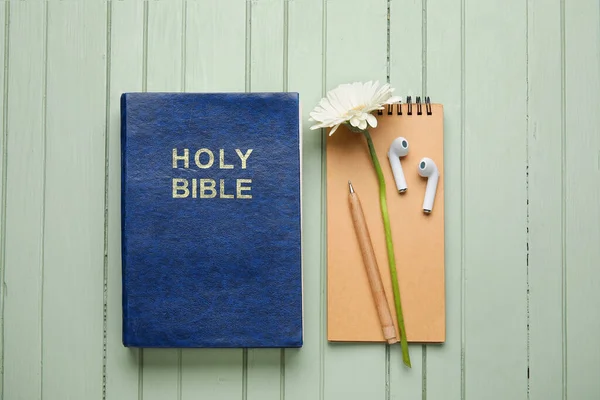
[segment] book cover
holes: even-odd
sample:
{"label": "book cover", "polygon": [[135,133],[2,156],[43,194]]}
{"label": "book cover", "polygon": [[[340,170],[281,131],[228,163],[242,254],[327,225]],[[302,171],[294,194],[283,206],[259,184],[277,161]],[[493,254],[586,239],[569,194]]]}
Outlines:
{"label": "book cover", "polygon": [[123,345],[130,347],[171,347],[175,348],[206,347],[301,347],[303,342],[301,234],[301,142],[299,124],[299,97],[297,93],[124,93],[121,98],[121,169]]}

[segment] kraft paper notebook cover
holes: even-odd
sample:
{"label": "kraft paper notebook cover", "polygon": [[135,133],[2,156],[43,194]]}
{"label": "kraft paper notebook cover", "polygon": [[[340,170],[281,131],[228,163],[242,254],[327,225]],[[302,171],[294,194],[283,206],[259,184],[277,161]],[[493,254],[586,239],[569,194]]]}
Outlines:
{"label": "kraft paper notebook cover", "polygon": [[[385,178],[388,207],[408,342],[445,342],[444,216],[443,108],[441,104],[401,104],[401,116],[396,105],[390,106],[377,116],[378,126],[370,131]],[[390,309],[397,325],[378,191],[378,182],[364,136],[341,127],[333,135],[327,137],[326,150],[327,190],[327,258],[328,340],[348,342],[384,342],[383,336],[361,256],[348,204],[348,179],[352,183],[361,200]],[[417,166],[421,157],[431,157],[437,165],[440,175],[432,214],[423,214],[422,206],[427,180],[418,175]],[[387,154],[390,143],[398,136],[405,137],[409,143],[409,152],[401,161],[408,188],[404,194],[399,194],[396,188]]]}
{"label": "kraft paper notebook cover", "polygon": [[122,242],[123,342],[126,347],[301,347],[303,342],[301,252],[301,142],[299,124],[299,95],[295,93],[126,93],[121,97],[122,150]]}

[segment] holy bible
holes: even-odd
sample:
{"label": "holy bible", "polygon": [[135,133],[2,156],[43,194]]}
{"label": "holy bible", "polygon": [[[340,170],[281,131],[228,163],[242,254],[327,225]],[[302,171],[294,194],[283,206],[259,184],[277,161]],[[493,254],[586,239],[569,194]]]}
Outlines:
{"label": "holy bible", "polygon": [[128,347],[200,348],[205,347],[241,348],[276,347],[301,347],[303,342],[301,230],[301,137],[298,93],[124,93],[121,98],[121,196],[123,344]]}

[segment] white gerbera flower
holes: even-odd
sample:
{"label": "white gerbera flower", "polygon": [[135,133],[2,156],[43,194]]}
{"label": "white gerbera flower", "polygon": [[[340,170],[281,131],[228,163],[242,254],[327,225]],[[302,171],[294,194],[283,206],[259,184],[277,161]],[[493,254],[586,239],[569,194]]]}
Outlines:
{"label": "white gerbera flower", "polygon": [[318,122],[309,129],[332,128],[329,135],[332,135],[338,128],[342,124],[346,123],[360,130],[366,130],[368,125],[374,128],[377,126],[377,119],[371,113],[376,110],[384,109],[383,105],[397,103],[401,101],[400,97],[396,96],[392,96],[393,88],[387,83],[380,87],[378,81],[374,82],[370,81],[365,83],[359,82],[355,82],[351,84],[342,84],[327,93],[327,97],[322,99],[310,114],[310,121],[314,121]]}

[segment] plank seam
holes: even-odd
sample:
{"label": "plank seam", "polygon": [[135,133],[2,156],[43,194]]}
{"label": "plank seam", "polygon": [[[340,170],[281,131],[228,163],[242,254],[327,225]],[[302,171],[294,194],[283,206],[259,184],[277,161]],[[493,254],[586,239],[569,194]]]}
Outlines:
{"label": "plank seam", "polygon": [[[325,293],[326,293],[327,272],[326,267],[327,263],[326,254],[326,242],[327,238],[326,227],[326,218],[321,218],[320,247],[320,286],[319,313],[320,331],[319,344],[320,348],[319,355],[320,360],[319,367],[319,399],[323,400],[325,395],[325,380],[324,376],[325,368],[325,339],[327,334],[326,311],[327,306]],[[326,70],[327,60],[327,0],[322,0],[321,4],[322,12],[322,26],[321,24],[322,38],[321,45],[322,63],[321,68],[322,96],[325,96],[327,89]],[[321,133],[321,197],[321,215],[326,215],[327,208],[326,199],[326,137],[322,128]]]}
{"label": "plank seam", "polygon": [[285,349],[281,349],[280,356],[280,400],[284,400],[285,398]]}
{"label": "plank seam", "polygon": [[[252,4],[251,0],[246,0],[245,30],[245,92],[251,92],[251,30]],[[247,400],[248,396],[248,348],[243,348],[242,353],[242,400]]]}
{"label": "plank seam", "polygon": [[[147,1],[144,1],[143,6],[143,33],[142,31],[143,38],[142,55],[143,59],[142,66],[142,91],[147,92],[148,62],[148,41],[149,9],[149,5]],[[138,351],[138,400],[143,400],[143,381],[144,359],[144,351],[142,347]]]}
{"label": "plank seam", "polygon": [[242,400],[247,400],[248,396],[248,361],[248,349],[244,348],[242,354]]}
{"label": "plank seam", "polygon": [[177,349],[177,399],[180,400],[182,399],[182,349]]}
{"label": "plank seam", "polygon": [[426,345],[422,345],[422,400],[427,400],[427,347]]}
{"label": "plank seam", "polygon": [[[422,0],[422,93],[425,97],[427,93],[427,0]],[[425,351],[425,345],[423,345],[423,351]]]}
{"label": "plank seam", "polygon": [[529,93],[530,89],[529,78],[529,0],[525,3],[525,17],[526,27],[525,32],[526,38],[525,42],[526,76],[526,132],[525,140],[526,154],[526,174],[525,178],[526,192],[526,325],[526,344],[527,376],[526,395],[528,400],[530,399],[530,362],[531,350],[530,341],[531,337],[530,332],[530,287],[529,266],[530,244],[530,197],[529,174],[530,161],[529,130],[530,104]]}
{"label": "plank seam", "polygon": [[[283,7],[283,69],[282,74],[283,78],[282,87],[284,92],[288,92],[289,78],[289,0],[284,0]],[[280,399],[285,400],[285,350],[283,347],[280,351]]]}
{"label": "plank seam", "polygon": [[143,400],[143,349],[138,349],[138,400]]}
{"label": "plank seam", "polygon": [[186,62],[187,58],[187,0],[182,0],[183,4],[182,5],[182,30],[181,53],[181,58],[182,62],[181,71],[181,81],[182,91],[185,92],[186,88],[186,70],[187,66]]}
{"label": "plank seam", "polygon": [[[427,94],[427,7],[428,5],[427,0],[422,0],[422,49],[422,73],[421,77],[422,81],[422,94],[425,98]],[[422,400],[427,400],[427,347],[424,343],[422,346]]]}
{"label": "plank seam", "polygon": [[47,152],[47,88],[48,66],[48,37],[49,15],[49,9],[48,2],[44,2],[44,44],[43,51],[44,65],[43,86],[42,113],[42,119],[43,123],[42,128],[42,163],[43,167],[42,186],[41,232],[40,239],[40,275],[41,279],[40,284],[40,380],[40,400],[44,398],[44,362],[43,358],[44,350],[44,331],[43,327],[44,321],[44,294],[45,266],[44,262],[45,256],[45,232],[46,228],[45,219],[46,209],[45,205],[46,193],[47,169],[45,169]]}
{"label": "plank seam", "polygon": [[107,372],[107,313],[108,291],[108,244],[109,212],[108,208],[109,198],[109,173],[110,115],[111,65],[111,33],[112,3],[107,1],[106,6],[106,64],[105,113],[105,180],[104,189],[105,193],[104,198],[104,248],[103,271],[103,351],[102,378],[102,398],[106,400]]}
{"label": "plank seam", "polygon": [[149,9],[149,5],[147,1],[144,1],[143,6],[143,54],[142,77],[142,91],[147,91],[147,86],[148,64],[148,27]]}
{"label": "plank seam", "polygon": [[284,0],[283,17],[283,86],[283,91],[287,92],[288,90],[289,73],[288,69],[289,57],[289,0]]}
{"label": "plank seam", "polygon": [[465,180],[466,172],[465,174],[466,142],[465,138],[466,104],[466,67],[465,63],[466,45],[466,0],[461,0],[460,7],[461,5],[461,100],[460,98],[461,110],[460,122],[461,130],[461,151],[460,155],[461,171],[461,264],[461,350],[461,400],[466,400],[466,321],[466,278],[465,225],[465,195],[466,187]]}
{"label": "plank seam", "polygon": [[562,347],[561,351],[562,355],[562,399],[566,400],[568,391],[567,370],[567,354],[568,350],[567,345],[567,253],[566,230],[567,223],[566,206],[566,178],[567,174],[566,151],[566,136],[567,132],[566,119],[566,43],[565,0],[561,0],[560,3],[561,63],[561,235],[562,247],[561,282],[561,298],[562,308],[561,312],[562,334]]}
{"label": "plank seam", "polygon": [[[181,43],[181,91],[186,92],[186,72],[187,64],[186,66],[187,52],[187,0],[182,0]],[[182,400],[183,368],[183,353],[182,349],[177,349],[177,399]]]}
{"label": "plank seam", "polygon": [[[387,37],[386,42],[387,50],[386,67],[387,75],[386,79],[387,83],[390,83],[391,75],[391,17],[391,0],[387,0],[387,22],[386,20],[387,25],[386,34]],[[387,348],[386,351],[390,351]]]}
{"label": "plank seam", "polygon": [[391,400],[391,346],[385,342],[385,400]]}
{"label": "plank seam", "polygon": [[[391,83],[391,0],[387,0],[387,11],[386,21],[387,25],[386,30],[386,55],[387,83]],[[385,400],[390,400],[391,396],[391,349],[389,344],[385,343],[385,376],[384,380],[385,390]]]}
{"label": "plank seam", "polygon": [[1,253],[0,266],[0,280],[1,284],[0,291],[0,303],[1,313],[0,311],[1,325],[0,352],[2,358],[0,374],[2,384],[0,390],[0,398],[4,399],[4,315],[5,303],[4,298],[7,290],[5,281],[6,253],[6,225],[7,189],[6,185],[7,179],[7,161],[8,153],[7,149],[8,135],[8,93],[9,53],[10,17],[10,2],[6,1],[5,6],[4,43],[4,49],[3,104],[2,150],[3,154],[2,159],[2,183],[1,216],[2,220],[0,230],[1,237],[0,246]]}
{"label": "plank seam", "polygon": [[[245,38],[245,91],[250,93],[251,89],[251,27],[251,23],[252,5],[251,0],[246,0],[246,15]],[[246,352],[248,350],[243,350]]]}

